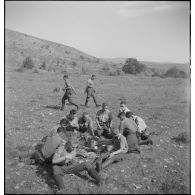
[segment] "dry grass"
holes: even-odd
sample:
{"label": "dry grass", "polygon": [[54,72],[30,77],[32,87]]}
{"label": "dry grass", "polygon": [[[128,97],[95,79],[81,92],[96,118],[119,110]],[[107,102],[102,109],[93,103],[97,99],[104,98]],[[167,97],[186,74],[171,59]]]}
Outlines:
{"label": "dry grass", "polygon": [[[141,146],[141,156],[134,154],[129,154],[126,160],[112,165],[102,172],[102,176],[106,178],[106,182],[103,186],[97,187],[90,178],[67,175],[63,178],[67,189],[67,193],[122,193],[172,193],[189,192],[189,160],[190,156],[189,151],[189,144],[176,144],[170,139],[183,132],[189,133],[189,81],[186,79],[168,79],[128,76],[119,76],[115,77],[101,76],[97,76],[96,83],[97,98],[99,103],[107,101],[110,109],[114,115],[114,125],[118,126],[119,122],[117,116],[119,107],[120,99],[126,99],[128,107],[135,113],[143,118],[146,122],[149,128],[149,133],[153,133],[151,136],[154,142],[154,146]],[[45,73],[33,74],[29,72],[20,73],[16,72],[5,72],[5,79],[6,86],[5,93],[5,193],[46,193],[46,194],[55,192],[55,184],[47,168],[18,164],[17,159],[19,153],[27,151],[35,143],[48,133],[53,126],[73,108],[68,104],[64,112],[59,110],[63,92],[53,93],[54,88],[63,88],[62,74],[52,73]],[[75,101],[79,104],[84,104],[85,98],[84,91],[86,82],[89,77],[88,75],[76,76],[72,75],[70,80],[76,90],[77,94]],[[97,110],[98,110],[91,99],[88,110],[94,120]],[[179,139],[184,141],[184,136],[179,136]],[[81,109],[77,115],[81,115],[83,109]],[[173,174],[174,176],[173,181],[170,181]]]}

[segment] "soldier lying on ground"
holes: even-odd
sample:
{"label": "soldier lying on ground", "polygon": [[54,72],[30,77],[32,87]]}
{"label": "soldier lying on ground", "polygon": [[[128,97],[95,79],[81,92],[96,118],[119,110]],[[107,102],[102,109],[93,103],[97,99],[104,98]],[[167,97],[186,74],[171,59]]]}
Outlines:
{"label": "soldier lying on ground", "polygon": [[68,79],[68,75],[64,75],[63,78],[65,85],[64,89],[62,89],[66,92],[65,93],[62,98],[62,105],[61,110],[64,110],[65,104],[67,99],[69,103],[73,105],[77,108],[78,111],[79,107],[74,101],[72,96],[73,92],[76,94],[75,90],[72,86],[67,79]]}
{"label": "soldier lying on ground", "polygon": [[152,145],[153,143],[151,139],[150,138],[149,134],[147,134],[147,126],[142,118],[133,114],[132,112],[127,112],[126,115],[127,118],[130,118],[134,120],[138,127],[138,132],[137,130],[136,134],[138,138],[138,143],[139,145],[143,145],[146,144],[146,145],[150,144]]}
{"label": "soldier lying on ground", "polygon": [[112,139],[112,135],[111,131],[113,118],[112,113],[108,110],[108,106],[107,103],[104,102],[102,105],[102,106],[101,110],[98,111],[96,115],[97,131],[93,132],[98,136],[102,136],[108,139]]}
{"label": "soldier lying on ground", "polygon": [[97,184],[100,184],[100,177],[94,166],[90,163],[86,161],[82,162],[78,162],[81,161],[76,157],[77,153],[75,148],[73,148],[72,144],[69,140],[64,146],[59,147],[55,154],[54,155],[52,160],[53,166],[53,172],[55,180],[57,185],[60,190],[58,193],[64,193],[62,192],[66,189],[65,188],[63,180],[63,176],[66,174],[75,174],[85,170],[86,171],[87,171],[90,176],[96,180]]}
{"label": "soldier lying on ground", "polygon": [[28,164],[41,164],[51,162],[53,154],[56,152],[57,148],[64,144],[65,142],[65,136],[64,131],[65,133],[65,128],[63,127],[59,127],[57,130],[56,134],[52,135],[46,137],[44,142],[41,142],[35,146],[35,151],[34,151],[30,153],[24,153],[19,156],[19,161],[25,162]]}

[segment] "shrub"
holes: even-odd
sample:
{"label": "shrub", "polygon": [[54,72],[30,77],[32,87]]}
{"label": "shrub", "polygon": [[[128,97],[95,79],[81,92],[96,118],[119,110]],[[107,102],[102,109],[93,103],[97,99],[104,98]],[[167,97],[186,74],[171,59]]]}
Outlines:
{"label": "shrub", "polygon": [[16,72],[24,72],[24,69],[20,68],[16,69]]}
{"label": "shrub", "polygon": [[45,70],[46,68],[46,63],[47,62],[43,61],[40,68],[41,69]]}
{"label": "shrub", "polygon": [[133,58],[128,58],[125,63],[126,64],[122,67],[122,71],[128,74],[133,74],[135,75],[144,71],[147,69],[146,65],[143,64],[137,61],[137,59]]}
{"label": "shrub", "polygon": [[108,73],[110,69],[108,66],[109,65],[104,65],[106,66],[102,67],[102,71],[105,73]]}
{"label": "shrub", "polygon": [[81,55],[80,58],[80,59],[84,60],[85,58],[85,57]]}
{"label": "shrub", "polygon": [[177,134],[179,135],[170,139],[174,140],[176,143],[180,144],[181,143],[185,144],[189,142],[188,135],[186,132],[181,132],[183,133]]}
{"label": "shrub", "polygon": [[34,73],[38,73],[40,72],[36,69],[32,72]]}
{"label": "shrub", "polygon": [[68,72],[66,70],[62,70],[61,72],[62,74],[66,74]]}
{"label": "shrub", "polygon": [[77,64],[74,60],[71,64],[74,68],[78,65]]}
{"label": "shrub", "polygon": [[22,67],[28,69],[32,69],[34,66],[34,64],[31,58],[29,56],[25,58],[23,62]]}
{"label": "shrub", "polygon": [[172,68],[168,69],[164,75],[161,76],[164,78],[168,77],[179,78],[186,78],[187,76],[187,75],[184,71],[180,70],[176,67],[170,67]]}
{"label": "shrub", "polygon": [[87,75],[87,69],[86,68],[82,66],[82,68],[81,73],[85,75],[86,73]]}
{"label": "shrub", "polygon": [[57,88],[54,88],[53,92],[60,92],[60,88],[59,87],[55,87]]}
{"label": "shrub", "polygon": [[47,45],[46,44],[45,49],[49,49],[49,47],[51,46]]}

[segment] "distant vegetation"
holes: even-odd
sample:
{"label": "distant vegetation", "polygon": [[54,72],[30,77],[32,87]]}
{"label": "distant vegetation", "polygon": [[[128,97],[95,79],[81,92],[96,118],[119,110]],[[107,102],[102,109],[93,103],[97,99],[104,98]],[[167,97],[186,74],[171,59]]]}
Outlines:
{"label": "distant vegetation", "polygon": [[176,67],[172,67],[166,71],[167,72],[160,77],[165,78],[170,77],[177,78],[187,78],[187,75],[184,71],[180,70]]}
{"label": "distant vegetation", "polygon": [[133,58],[129,58],[125,61],[125,65],[122,67],[122,71],[126,73],[127,74],[131,74],[135,75],[144,71],[148,68],[147,67],[145,64],[140,63],[137,59]]}
{"label": "distant vegetation", "polygon": [[32,59],[31,59],[29,56],[25,58],[22,65],[22,68],[28,69],[32,69],[34,67],[34,63]]}

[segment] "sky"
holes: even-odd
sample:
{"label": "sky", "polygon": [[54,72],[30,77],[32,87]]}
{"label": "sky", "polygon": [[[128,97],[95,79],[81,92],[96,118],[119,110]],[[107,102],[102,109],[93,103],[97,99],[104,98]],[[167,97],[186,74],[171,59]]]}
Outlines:
{"label": "sky", "polygon": [[7,1],[5,4],[5,28],[13,30],[34,36],[73,47],[96,57],[105,58],[131,57],[136,58],[141,61],[168,62],[173,62],[182,63],[189,62],[190,56],[190,5],[189,1],[107,1],[93,1],[89,2],[85,1],[30,1],[26,2],[22,1]]}

